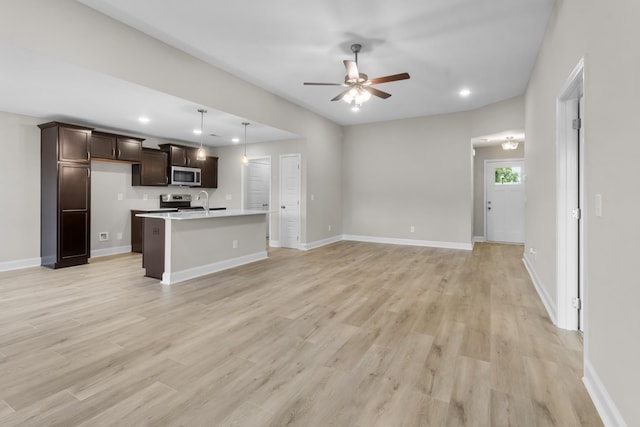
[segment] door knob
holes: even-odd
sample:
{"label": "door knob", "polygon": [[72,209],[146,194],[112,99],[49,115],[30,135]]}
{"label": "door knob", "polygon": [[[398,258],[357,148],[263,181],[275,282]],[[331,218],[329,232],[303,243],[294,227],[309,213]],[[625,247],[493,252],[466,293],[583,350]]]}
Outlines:
{"label": "door knob", "polygon": [[281,208],[284,209],[286,208],[285,205],[282,205]]}
{"label": "door knob", "polygon": [[491,207],[486,208],[489,210],[491,210]]}

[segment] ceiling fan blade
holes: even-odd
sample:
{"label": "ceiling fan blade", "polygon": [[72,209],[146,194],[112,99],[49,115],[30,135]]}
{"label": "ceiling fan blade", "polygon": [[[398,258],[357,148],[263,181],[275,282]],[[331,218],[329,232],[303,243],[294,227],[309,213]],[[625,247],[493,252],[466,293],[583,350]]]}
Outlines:
{"label": "ceiling fan blade", "polygon": [[343,60],[344,64],[347,71],[347,73],[348,79],[357,82],[359,78],[359,74],[358,70],[357,65],[355,61],[349,60]]}
{"label": "ceiling fan blade", "polygon": [[346,95],[348,94],[351,89],[351,88],[348,89],[342,92],[330,100],[332,101],[336,101],[340,100]]}
{"label": "ceiling fan blade", "polygon": [[410,75],[407,73],[402,73],[398,74],[381,77],[376,78],[369,80],[370,85],[371,84],[378,84],[395,81],[409,79]]}
{"label": "ceiling fan blade", "polygon": [[388,93],[377,89],[372,87],[363,87],[363,89],[374,95],[383,99],[389,98],[392,95]]}
{"label": "ceiling fan blade", "polygon": [[336,86],[342,86],[345,84],[341,83],[322,83],[308,82],[304,82],[303,85],[317,85]]}

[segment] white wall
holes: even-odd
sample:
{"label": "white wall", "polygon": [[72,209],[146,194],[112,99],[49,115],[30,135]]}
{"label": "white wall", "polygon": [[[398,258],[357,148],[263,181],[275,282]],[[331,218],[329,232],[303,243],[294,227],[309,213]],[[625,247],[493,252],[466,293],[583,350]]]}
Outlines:
{"label": "white wall", "polygon": [[[469,245],[471,233],[470,212],[470,137],[467,113],[460,113],[347,127],[345,131],[344,154],[344,201],[343,224],[345,234],[370,237],[406,239]],[[410,226],[415,226],[415,233],[410,232]]]}
{"label": "white wall", "polygon": [[[517,97],[468,112],[417,118],[346,127],[344,133],[344,145],[343,176],[344,180],[343,225],[345,234],[365,237],[414,240],[416,244],[432,244],[436,246],[470,247],[473,234],[473,163],[471,153],[471,138],[524,127],[524,97]],[[415,226],[415,232],[410,232],[410,226]]]}
{"label": "white wall", "polygon": [[30,117],[0,112],[0,127],[1,131],[0,145],[3,161],[0,170],[0,179],[2,191],[0,195],[0,234],[2,242],[0,246],[0,270],[36,265],[40,264],[40,130],[36,125],[42,122]]}
{"label": "white wall", "polygon": [[[525,152],[527,164],[527,234],[526,247],[536,247],[537,256],[527,258],[549,295],[556,296],[556,225],[555,128],[556,100],[567,78],[581,57],[585,56],[585,77],[586,209],[584,213],[586,240],[585,374],[585,378],[603,418],[611,426],[640,426],[640,368],[640,341],[637,337],[640,324],[640,310],[636,307],[640,296],[637,275],[637,243],[640,239],[640,229],[637,225],[637,214],[640,208],[636,182],[640,150],[637,127],[640,95],[640,57],[638,53],[640,2],[633,0],[619,0],[608,2],[564,0],[557,3],[556,10],[550,21],[540,53],[526,93],[526,137]],[[603,217],[595,217],[593,203],[596,194],[602,194]]]}
{"label": "white wall", "polygon": [[500,145],[484,147],[475,147],[474,166],[474,222],[473,233],[474,237],[485,238],[485,205],[484,198],[485,194],[484,181],[484,164],[485,160],[524,158],[524,144],[520,144],[516,150],[503,150]]}

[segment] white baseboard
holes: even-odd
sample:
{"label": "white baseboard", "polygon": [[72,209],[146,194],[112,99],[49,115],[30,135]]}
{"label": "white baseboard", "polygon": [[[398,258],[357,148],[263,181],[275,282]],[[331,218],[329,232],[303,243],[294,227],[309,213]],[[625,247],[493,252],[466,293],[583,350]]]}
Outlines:
{"label": "white baseboard", "polygon": [[416,246],[465,250],[472,250],[472,243],[447,242],[407,239],[391,238],[368,236],[354,235],[346,234],[342,236],[343,240],[377,243],[411,246]]}
{"label": "white baseboard", "polygon": [[628,425],[623,418],[614,402],[601,381],[590,361],[585,359],[584,362],[584,373],[583,382],[605,426],[610,427],[627,427]]}
{"label": "white baseboard", "polygon": [[281,247],[281,245],[280,241],[272,240],[270,238],[269,242],[269,246],[272,247]]}
{"label": "white baseboard", "polygon": [[92,250],[91,253],[91,258],[114,255],[131,252],[131,245],[125,245],[127,246],[113,247],[109,248]]}
{"label": "white baseboard", "polygon": [[539,278],[532,265],[525,254],[522,259],[537,292],[545,307],[550,318],[554,325],[558,325],[557,318],[557,307],[554,301],[550,296]]}
{"label": "white baseboard", "polygon": [[479,242],[485,242],[485,236],[473,236],[473,241],[474,243]]}
{"label": "white baseboard", "polygon": [[236,267],[251,263],[268,258],[267,251],[262,251],[251,254],[198,267],[169,273],[163,273],[162,284],[171,285],[187,280],[199,277],[205,275]]}
{"label": "white baseboard", "polygon": [[31,258],[25,259],[20,260],[10,261],[0,263],[0,272],[5,271],[15,270],[27,268],[40,266],[42,263],[40,258]]}
{"label": "white baseboard", "polygon": [[309,243],[305,243],[300,245],[300,249],[305,250],[309,250],[317,248],[331,244],[343,240],[343,236],[342,235],[339,235],[328,238]]}

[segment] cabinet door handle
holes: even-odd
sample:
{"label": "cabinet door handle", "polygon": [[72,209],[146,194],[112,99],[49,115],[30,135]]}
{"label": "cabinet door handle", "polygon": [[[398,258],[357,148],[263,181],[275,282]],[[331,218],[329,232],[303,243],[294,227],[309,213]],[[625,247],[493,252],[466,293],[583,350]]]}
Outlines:
{"label": "cabinet door handle", "polygon": [[116,155],[115,148],[116,147],[112,148],[112,157],[114,157],[115,159]]}
{"label": "cabinet door handle", "polygon": [[87,169],[87,177],[90,178],[91,176],[91,169]]}
{"label": "cabinet door handle", "polygon": [[118,148],[118,156],[116,157],[120,158],[121,156],[121,149]]}
{"label": "cabinet door handle", "polygon": [[168,185],[168,178],[169,177],[165,176],[165,185]]}
{"label": "cabinet door handle", "polygon": [[89,150],[87,153],[87,160],[90,161],[91,159],[91,154]]}

